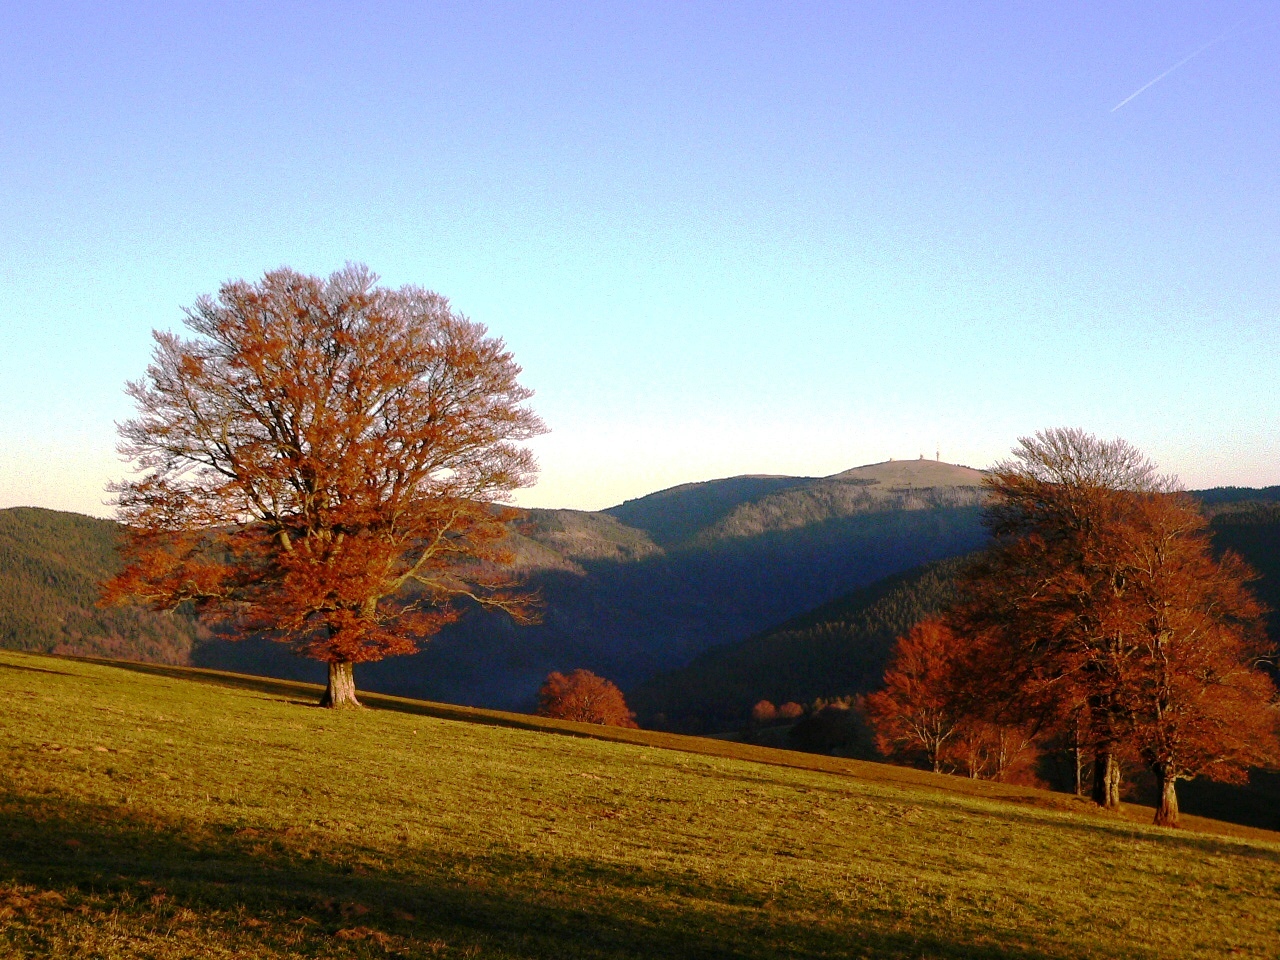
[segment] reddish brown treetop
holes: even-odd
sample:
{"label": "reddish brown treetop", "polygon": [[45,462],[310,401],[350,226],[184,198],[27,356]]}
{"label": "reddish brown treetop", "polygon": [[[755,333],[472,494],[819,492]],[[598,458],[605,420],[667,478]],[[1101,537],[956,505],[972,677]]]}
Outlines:
{"label": "reddish brown treetop", "polygon": [[141,476],[116,486],[119,516],[131,530],[126,569],[106,587],[106,601],[135,597],[163,609],[184,601],[234,616],[244,628],[262,630],[317,659],[348,664],[406,652],[454,615],[448,600],[463,594],[483,603],[514,606],[515,600],[492,570],[502,558],[505,512],[490,505],[533,481],[536,463],[520,442],[545,431],[541,421],[522,404],[531,394],[516,381],[520,370],[500,339],[450,309],[447,299],[418,287],[380,288],[368,268],[351,265],[324,280],[281,268],[256,283],[230,282],[185,312],[192,339],[157,331],[155,356],[145,378],[127,385],[139,416],[121,425],[121,452],[137,465]]}
{"label": "reddish brown treetop", "polygon": [[637,726],[632,712],[627,708],[622,692],[611,682],[583,669],[578,669],[567,675],[556,672],[550,674],[539,691],[537,715],[582,722],[633,728]]}

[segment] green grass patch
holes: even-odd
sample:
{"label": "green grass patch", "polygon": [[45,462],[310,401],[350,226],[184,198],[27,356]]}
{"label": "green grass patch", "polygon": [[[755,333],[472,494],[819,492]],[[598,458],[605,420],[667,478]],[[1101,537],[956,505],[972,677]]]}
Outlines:
{"label": "green grass patch", "polygon": [[1229,836],[1157,830],[1135,822],[1075,811],[1072,799],[894,768],[637,731],[607,731],[507,714],[367,696],[374,709],[349,713],[319,710],[305,685],[164,668],[119,666],[0,652],[3,767],[0,773],[0,955],[44,957],[804,957],[1273,957],[1280,938],[1280,842],[1258,831]]}

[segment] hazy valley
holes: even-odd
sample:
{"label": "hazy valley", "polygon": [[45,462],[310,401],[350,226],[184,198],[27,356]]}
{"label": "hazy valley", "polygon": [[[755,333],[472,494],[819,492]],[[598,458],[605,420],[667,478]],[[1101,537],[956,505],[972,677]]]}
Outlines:
{"label": "hazy valley", "polygon": [[[360,666],[359,683],[367,689],[479,706],[527,710],[537,686],[549,671],[586,667],[620,683],[645,722],[660,714],[677,730],[735,729],[756,698],[804,702],[874,689],[894,638],[946,601],[954,563],[928,566],[982,546],[980,470],[926,460],[877,463],[824,478],[746,476],[681,485],[598,512],[529,509],[510,535],[518,569],[543,599],[542,624],[518,628],[503,616],[471,610],[413,655]],[[289,678],[320,680],[323,667],[268,641],[221,641],[187,618],[130,608],[96,609],[97,583],[116,566],[113,522],[18,507],[0,512],[0,644],[11,649],[110,656],[207,666]],[[1269,606],[1280,609],[1280,487],[1260,490],[1226,488],[1197,493],[1212,517],[1216,541],[1241,553],[1262,575],[1255,588]]]}
{"label": "hazy valley", "polygon": [[[979,470],[922,460],[880,463],[824,478],[741,477],[682,485],[601,511],[529,510],[511,534],[517,567],[543,600],[542,624],[518,628],[504,617],[473,610],[427,643],[419,654],[361,666],[359,681],[365,688],[482,706],[526,709],[537,686],[550,670],[586,667],[631,689],[661,672],[684,666],[704,651],[740,640],[896,572],[971,550],[981,544]],[[111,523],[37,511],[6,511],[12,552],[26,559],[0,569],[15,600],[9,616],[41,623],[61,604],[66,610],[58,630],[45,624],[35,633],[15,624],[5,636],[6,646],[182,662],[302,679],[318,679],[322,667],[274,644],[252,640],[232,643],[205,637],[193,646],[194,628],[180,618],[133,612],[134,619],[175,638],[166,646],[121,647],[103,618],[114,615],[93,609],[94,583],[112,565]],[[43,594],[62,589],[67,596],[52,604]],[[74,629],[78,617],[102,626]],[[89,552],[80,545],[86,536],[94,542]]]}

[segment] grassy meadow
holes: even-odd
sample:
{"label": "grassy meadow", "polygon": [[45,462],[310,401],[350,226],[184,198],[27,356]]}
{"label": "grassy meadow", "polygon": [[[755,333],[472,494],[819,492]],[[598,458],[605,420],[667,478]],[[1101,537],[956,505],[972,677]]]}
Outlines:
{"label": "grassy meadow", "polygon": [[304,685],[219,677],[175,668],[136,668],[0,651],[0,955],[24,957],[651,957],[1152,958],[1275,957],[1280,949],[1280,836],[1189,819],[1195,830],[1165,831],[1144,825],[1149,810],[1108,818],[1069,798],[887,767],[637,731],[588,731],[579,725],[369,697],[375,708],[347,713],[319,710]]}

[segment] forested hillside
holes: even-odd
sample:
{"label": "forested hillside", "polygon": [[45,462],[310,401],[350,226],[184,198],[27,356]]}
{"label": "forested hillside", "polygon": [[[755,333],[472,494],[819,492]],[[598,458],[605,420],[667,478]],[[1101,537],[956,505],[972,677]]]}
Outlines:
{"label": "forested hillside", "polygon": [[34,508],[0,509],[0,647],[36,652],[121,657],[168,663],[188,663],[199,631],[195,622],[179,615],[157,614],[135,607],[99,609],[94,606],[102,580],[120,567],[116,551],[116,523],[75,514]]}
{"label": "forested hillside", "polygon": [[[528,628],[472,611],[416,656],[360,666],[358,681],[365,688],[472,704],[527,709],[540,682],[553,670],[589,669],[624,686],[643,719],[659,714],[681,729],[713,729],[739,721],[757,698],[806,700],[867,690],[877,681],[888,645],[914,618],[944,602],[948,564],[882,582],[883,578],[981,547],[980,472],[932,461],[900,461],[863,467],[827,478],[743,477],[673,488],[604,511],[530,510],[512,528],[516,564],[543,599],[543,623]],[[186,662],[302,679],[319,679],[322,669],[267,641],[213,641],[184,618],[131,609],[97,610],[97,583],[116,567],[114,523],[71,514],[20,508],[0,511],[0,644],[8,648],[94,654],[167,662]],[[1262,575],[1256,590],[1271,607],[1280,608],[1280,490],[1217,490],[1201,493],[1221,545],[1240,550]]]}
{"label": "forested hillside", "polygon": [[[740,477],[672,488],[598,513],[562,510],[532,510],[515,527],[516,562],[543,599],[543,623],[518,629],[503,617],[472,611],[414,656],[359,666],[359,683],[368,689],[487,706],[530,710],[536,689],[549,672],[586,668],[630,690],[657,673],[681,666],[708,649],[738,641],[892,573],[975,549],[986,537],[979,521],[981,472],[923,459],[872,465],[826,478]],[[318,678],[318,669],[267,643],[213,643],[196,654],[201,665],[309,679]]]}
{"label": "forested hillside", "polygon": [[1216,544],[1223,549],[1232,549],[1242,555],[1260,576],[1253,586],[1257,595],[1274,613],[1268,618],[1272,637],[1280,644],[1280,486],[1258,490],[1241,490],[1237,488],[1208,491],[1198,495],[1204,500],[1207,512],[1210,516]]}
{"label": "forested hillside", "polygon": [[[807,703],[819,697],[829,698],[869,692],[878,686],[892,642],[922,618],[944,607],[954,594],[952,581],[963,560],[956,558],[890,577],[739,642],[712,649],[682,668],[657,675],[630,692],[629,701],[643,722],[657,722],[682,731],[737,730],[746,720],[752,705],[761,699]],[[1210,519],[1216,547],[1239,552],[1259,575],[1252,588],[1271,611],[1280,610],[1280,486],[1260,490],[1223,488],[1196,493]],[[1271,636],[1280,647],[1280,617],[1273,613],[1267,618]]]}
{"label": "forested hillside", "polygon": [[943,608],[954,597],[954,578],[964,558],[953,558],[881,580],[741,642],[711,649],[683,668],[654,677],[630,693],[629,703],[643,722],[687,732],[699,732],[738,729],[746,719],[751,705],[759,700],[809,702],[873,689],[878,685],[894,640],[923,618]]}

